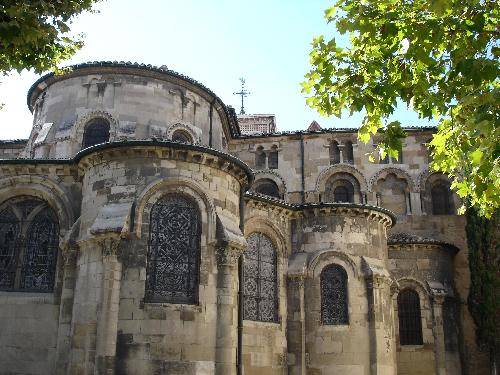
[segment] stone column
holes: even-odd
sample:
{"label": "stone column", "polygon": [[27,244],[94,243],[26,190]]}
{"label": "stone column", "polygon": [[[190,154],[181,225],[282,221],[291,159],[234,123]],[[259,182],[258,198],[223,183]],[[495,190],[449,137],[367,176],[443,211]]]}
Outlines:
{"label": "stone column", "polygon": [[306,322],[305,299],[305,277],[296,278],[298,289],[299,287],[300,309],[301,335],[301,370],[300,375],[306,375]]}
{"label": "stone column", "polygon": [[102,295],[100,311],[98,313],[96,350],[96,359],[95,374],[102,375],[111,375],[115,373],[115,366],[116,346],[118,319],[120,290],[121,283],[122,265],[119,259],[119,252],[120,238],[108,237],[99,241],[102,253],[102,287],[101,291]]}
{"label": "stone column", "polygon": [[238,284],[237,269],[238,259],[244,250],[240,247],[230,245],[226,243],[218,244],[216,249],[217,255],[218,270],[217,281],[217,316],[216,339],[216,354],[215,375],[236,375],[237,338],[238,320],[237,309],[238,311]]}
{"label": "stone column", "polygon": [[371,369],[370,373],[374,375],[388,375],[396,373],[394,333],[394,325],[392,303],[390,292],[390,287],[391,281],[387,274],[372,274],[366,277],[369,312],[370,357]]}
{"label": "stone column", "polygon": [[431,289],[432,293],[432,305],[433,325],[434,347],[435,353],[436,375],[446,375],[446,357],[444,337],[443,320],[443,305],[445,297],[445,293],[435,292],[435,290]]}
{"label": "stone column", "polygon": [[413,215],[422,215],[422,206],[419,192],[410,192],[410,197],[412,212]]}
{"label": "stone column", "polygon": [[57,345],[56,374],[61,375],[66,374],[68,365],[71,347],[71,327],[73,312],[74,293],[76,277],[76,261],[78,253],[78,245],[72,243],[67,245],[62,253],[63,263],[63,279],[60,304],[59,313],[59,319]]}

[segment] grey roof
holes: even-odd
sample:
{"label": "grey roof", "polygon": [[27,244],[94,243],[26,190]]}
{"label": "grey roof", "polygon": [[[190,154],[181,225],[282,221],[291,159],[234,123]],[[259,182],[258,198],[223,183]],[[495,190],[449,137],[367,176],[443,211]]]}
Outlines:
{"label": "grey roof", "polygon": [[439,245],[454,249],[455,251],[459,250],[452,244],[431,238],[425,237],[410,233],[402,232],[398,233],[393,233],[388,236],[388,245],[407,244],[432,244]]}

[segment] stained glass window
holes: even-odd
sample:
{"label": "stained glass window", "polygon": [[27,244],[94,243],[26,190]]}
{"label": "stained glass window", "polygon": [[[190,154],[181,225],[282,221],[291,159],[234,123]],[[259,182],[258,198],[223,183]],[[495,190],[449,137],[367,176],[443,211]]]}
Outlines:
{"label": "stained glass window", "polygon": [[146,292],[146,301],[151,302],[183,303],[190,304],[197,303],[198,293],[199,265],[201,230],[199,210],[195,202],[185,196],[169,194],[154,204],[150,218],[150,238],[147,269]]}
{"label": "stained glass window", "polygon": [[252,233],[247,240],[248,246],[244,253],[243,280],[243,286],[244,302],[243,300],[244,319],[249,320],[268,322],[277,322],[278,308],[277,267],[277,258],[275,248],[271,240],[263,234],[259,233]]}
{"label": "stained glass window", "polygon": [[86,124],[83,139],[83,148],[91,147],[92,146],[103,143],[108,142],[110,137],[110,124],[106,119],[102,118],[95,118],[90,121]]}
{"label": "stained glass window", "polygon": [[42,200],[31,197],[18,197],[3,204],[4,208],[0,213],[0,290],[14,290],[38,292],[51,292],[54,286],[59,240],[59,227],[57,218],[52,210]]}
{"label": "stained glass window", "polygon": [[347,283],[348,279],[346,271],[341,266],[333,264],[326,267],[323,270],[320,277],[321,299],[321,319],[323,324],[328,325],[344,325],[349,323],[348,312],[348,300]]}
{"label": "stained glass window", "polygon": [[423,342],[422,337],[422,329],[419,294],[415,291],[410,289],[405,289],[399,293],[397,303],[398,301],[399,332],[401,345],[422,345]]}

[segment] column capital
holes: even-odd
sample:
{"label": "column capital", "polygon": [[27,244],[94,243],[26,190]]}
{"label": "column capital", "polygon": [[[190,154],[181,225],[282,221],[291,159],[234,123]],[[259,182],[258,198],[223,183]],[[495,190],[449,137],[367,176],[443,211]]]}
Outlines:
{"label": "column capital", "polygon": [[235,267],[237,265],[239,257],[243,254],[243,248],[222,243],[217,245],[216,248],[217,261],[218,265],[223,266]]}

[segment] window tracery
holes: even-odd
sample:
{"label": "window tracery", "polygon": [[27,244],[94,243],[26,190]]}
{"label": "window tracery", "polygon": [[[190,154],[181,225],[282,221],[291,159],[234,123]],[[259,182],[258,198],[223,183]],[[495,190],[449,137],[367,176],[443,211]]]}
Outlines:
{"label": "window tracery", "polygon": [[30,197],[21,197],[13,199],[5,204],[4,208],[0,213],[0,290],[16,290],[38,292],[51,292],[54,286],[59,240],[59,226],[57,218],[52,210],[42,200]]}
{"label": "window tracery", "polygon": [[83,148],[87,148],[99,144],[104,143],[109,141],[110,137],[110,125],[109,121],[103,118],[99,117],[91,120],[86,124],[84,133],[83,138]]}
{"label": "window tracery", "polygon": [[199,267],[201,232],[200,213],[196,203],[187,197],[175,194],[168,194],[153,205],[150,216],[150,238],[146,278],[146,301],[151,302],[160,302],[193,304],[197,302],[198,294]]}
{"label": "window tracery", "polygon": [[409,289],[405,289],[399,293],[397,300],[398,306],[399,327],[400,345],[423,345],[421,320],[420,301],[419,296],[416,291]]}
{"label": "window tracery", "polygon": [[344,325],[349,323],[348,314],[348,302],[347,283],[348,279],[346,271],[339,265],[334,264],[326,267],[322,270],[320,278],[321,298],[321,319],[323,324],[328,325]]}
{"label": "window tracery", "polygon": [[244,253],[243,275],[243,292],[244,296],[243,305],[244,319],[249,320],[268,322],[277,322],[278,308],[277,259],[275,247],[270,239],[262,233],[252,233],[247,240],[247,248]]}

